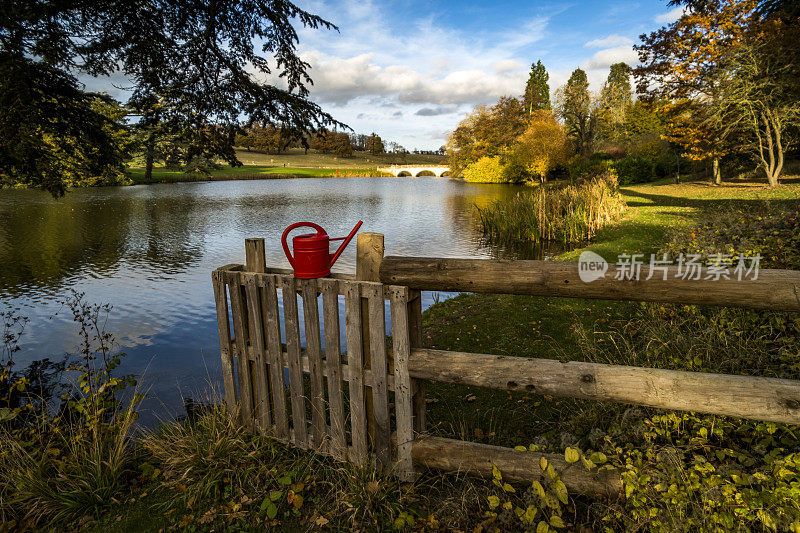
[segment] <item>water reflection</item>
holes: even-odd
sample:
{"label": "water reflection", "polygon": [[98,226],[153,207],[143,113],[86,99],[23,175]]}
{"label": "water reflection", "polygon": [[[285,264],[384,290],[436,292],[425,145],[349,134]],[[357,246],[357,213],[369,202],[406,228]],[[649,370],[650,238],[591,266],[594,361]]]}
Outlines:
{"label": "water reflection", "polygon": [[[365,220],[362,230],[385,233],[387,255],[422,255],[452,257],[488,256],[509,253],[483,246],[474,216],[474,208],[516,193],[519,188],[497,185],[472,185],[443,179],[343,178],[194,183],[77,190],[57,201],[38,191],[0,191],[0,308],[12,307],[31,318],[17,362],[21,365],[33,360],[74,350],[77,339],[72,319],[60,311],[59,303],[71,289],[83,291],[91,302],[110,302],[114,307],[108,330],[115,332],[120,348],[128,354],[123,371],[141,373],[152,398],[147,408],[165,414],[181,408],[180,394],[193,395],[218,382],[218,341],[209,272],[222,264],[244,262],[244,238],[265,237],[269,265],[289,267],[278,242],[285,226],[300,220],[318,222],[333,236],[346,235],[358,219]],[[353,272],[355,264],[355,246],[349,247],[337,262],[336,270]],[[425,304],[430,305],[433,297],[426,295]]]}

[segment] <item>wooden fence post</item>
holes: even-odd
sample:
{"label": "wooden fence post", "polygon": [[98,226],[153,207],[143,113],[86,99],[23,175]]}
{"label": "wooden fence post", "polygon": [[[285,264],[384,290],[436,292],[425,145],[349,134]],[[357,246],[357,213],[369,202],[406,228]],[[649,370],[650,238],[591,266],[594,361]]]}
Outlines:
{"label": "wooden fence post", "polygon": [[[250,384],[250,390],[253,396],[253,405],[258,422],[257,426],[264,432],[268,431],[271,423],[268,382],[266,378],[266,364],[263,358],[264,330],[260,310],[262,297],[261,288],[253,285],[245,293],[244,305],[242,311],[246,313],[248,318],[244,319],[248,332],[254,359],[245,361],[249,368]],[[263,238],[246,238],[245,243],[245,272],[263,273],[266,271],[265,242]]]}
{"label": "wooden fence post", "polygon": [[[384,235],[379,233],[364,232],[357,234],[356,281],[363,281],[379,282],[380,267],[384,253]],[[367,298],[361,298],[361,322],[363,369],[371,369],[371,355],[369,342],[370,338],[369,315],[369,304]],[[369,437],[374,441],[375,431],[373,398],[369,387],[365,387],[365,403]]]}

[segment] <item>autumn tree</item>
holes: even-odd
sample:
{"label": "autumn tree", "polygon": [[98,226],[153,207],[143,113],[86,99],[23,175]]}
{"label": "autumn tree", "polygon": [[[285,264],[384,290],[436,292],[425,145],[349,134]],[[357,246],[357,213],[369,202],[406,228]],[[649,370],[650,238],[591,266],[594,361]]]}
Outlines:
{"label": "autumn tree", "polygon": [[557,112],[564,120],[567,136],[574,142],[576,150],[584,157],[591,155],[596,129],[596,122],[597,118],[595,104],[590,94],[588,79],[585,71],[579,68],[572,73],[566,84],[557,90],[556,94]]}
{"label": "autumn tree", "polygon": [[468,115],[448,137],[446,148],[447,160],[453,176],[461,177],[465,168],[471,163],[485,157],[499,156],[505,149],[513,144],[521,133],[525,130],[527,114],[521,101],[516,98],[502,97],[493,107],[479,106]]}
{"label": "autumn tree", "polygon": [[740,138],[743,149],[749,153],[765,176],[770,187],[777,187],[784,163],[785,153],[796,139],[792,135],[791,127],[800,125],[800,88],[797,83],[800,76],[800,66],[797,62],[797,44],[800,40],[799,26],[776,17],[756,23],[743,39],[733,44],[729,53],[721,63],[726,79],[727,89],[714,103],[709,121],[716,129],[734,133],[741,132]]}
{"label": "autumn tree", "polygon": [[550,98],[550,91],[548,83],[549,75],[541,60],[531,66],[529,77],[527,81],[523,99],[523,106],[528,114],[533,114],[535,110],[547,109],[551,109]]}
{"label": "autumn tree", "polygon": [[666,117],[666,138],[684,147],[687,156],[698,160],[711,159],[714,184],[721,184],[720,159],[737,148],[732,142],[732,130],[712,117],[716,106],[727,98],[726,92],[730,87],[730,79],[724,68],[734,46],[744,40],[752,22],[757,2],[750,0],[705,0],[688,6],[688,11],[676,21],[648,35],[641,35],[642,44],[635,47],[639,54],[641,65],[634,70],[637,82],[637,89],[643,97],[670,102],[663,107]]}
{"label": "autumn tree", "polygon": [[[520,169],[525,179],[535,178],[543,182],[547,179],[547,175],[558,165],[565,162],[569,150],[567,139],[563,128],[551,111],[547,110],[538,110],[531,115],[525,130],[518,138],[511,149],[506,174],[517,173],[516,169]],[[511,175],[509,181],[522,181],[519,176]]]}

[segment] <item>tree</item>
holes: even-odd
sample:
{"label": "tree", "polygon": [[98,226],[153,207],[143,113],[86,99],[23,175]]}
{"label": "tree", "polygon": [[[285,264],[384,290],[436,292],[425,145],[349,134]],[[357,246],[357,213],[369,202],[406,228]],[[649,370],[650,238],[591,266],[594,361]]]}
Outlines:
{"label": "tree", "polygon": [[448,164],[454,177],[461,177],[464,170],[469,164],[483,157],[489,157],[499,155],[516,140],[525,128],[527,115],[521,102],[516,98],[502,97],[493,107],[479,106],[468,115],[448,137],[446,148]]}
{"label": "tree", "polygon": [[366,138],[365,143],[365,149],[369,151],[371,154],[376,155],[381,154],[385,151],[383,142],[380,136],[373,132],[371,135]]}
{"label": "tree", "polygon": [[589,92],[589,83],[585,72],[581,68],[574,70],[565,85],[558,90],[556,96],[558,112],[565,122],[567,136],[572,139],[578,152],[584,157],[588,157],[592,151],[597,119],[594,109],[594,103]]}
{"label": "tree", "polygon": [[[0,127],[0,172],[11,182],[42,187],[61,195],[71,172],[83,172],[72,165],[69,169],[58,160],[76,149],[93,154],[88,171],[107,169],[121,158],[113,153],[113,142],[100,132],[106,120],[89,105],[92,97],[78,87],[74,72],[102,75],[120,73],[130,80],[134,98],[144,100],[153,94],[175,104],[175,119],[194,132],[188,155],[202,154],[239,164],[231,145],[243,116],[248,121],[285,124],[303,131],[312,131],[337,122],[308,99],[308,65],[296,53],[298,38],[293,22],[312,28],[336,28],[331,24],[285,0],[244,0],[237,2],[209,2],[205,0],[109,0],[101,2],[32,2],[28,0],[7,0],[0,16]],[[285,89],[259,81],[272,76],[282,77]],[[66,147],[60,139],[77,139],[81,146]]]}
{"label": "tree", "polygon": [[638,90],[644,97],[671,102],[663,107],[667,118],[667,138],[683,146],[688,156],[694,159],[711,159],[714,183],[721,184],[720,159],[737,148],[731,141],[731,130],[710,117],[717,103],[724,100],[729,80],[722,67],[734,44],[743,40],[757,3],[751,0],[705,0],[690,5],[688,12],[675,22],[647,35],[641,35],[642,44],[635,47],[639,54],[641,65],[634,70]]}
{"label": "tree", "polygon": [[770,187],[777,186],[784,162],[784,155],[794,140],[789,131],[789,127],[800,125],[800,90],[796,82],[800,76],[800,66],[796,60],[796,46],[800,39],[800,31],[797,24],[788,24],[779,18],[761,22],[730,48],[732,52],[722,61],[722,68],[727,78],[727,90],[714,103],[709,121],[719,131],[745,133],[741,136],[743,148],[752,155],[758,168],[764,172]]}
{"label": "tree", "polygon": [[[568,151],[568,142],[562,126],[551,112],[547,110],[538,110],[532,114],[526,129],[520,136],[511,150],[510,160],[506,174],[515,167],[522,167],[527,177],[536,177],[543,183],[547,178],[547,174],[553,170],[556,166],[565,162]],[[510,181],[522,181],[517,178]]]}
{"label": "tree", "polygon": [[630,80],[630,68],[627,64],[620,62],[611,65],[608,77],[601,91],[599,104],[602,116],[598,118],[598,124],[603,130],[604,137],[615,140],[625,135],[624,127],[627,113],[632,103],[632,92]]}
{"label": "tree", "polygon": [[533,114],[535,110],[548,109],[551,107],[548,81],[550,76],[540,60],[536,64],[532,64],[523,99],[523,107],[529,114]]}
{"label": "tree", "polygon": [[125,153],[115,140],[113,121],[115,117],[104,113],[103,107],[97,105],[98,99],[109,101],[107,96],[82,91],[74,77],[58,69],[24,56],[10,54],[0,48],[0,182],[10,185],[18,184],[45,188],[55,195],[63,194],[67,186],[75,184],[88,177],[103,177],[112,184],[123,176]]}

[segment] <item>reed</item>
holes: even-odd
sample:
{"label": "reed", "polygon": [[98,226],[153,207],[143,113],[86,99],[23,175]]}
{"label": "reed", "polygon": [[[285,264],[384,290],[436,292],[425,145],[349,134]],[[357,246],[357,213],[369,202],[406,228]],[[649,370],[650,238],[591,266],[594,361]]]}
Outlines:
{"label": "reed", "polygon": [[550,242],[560,242],[564,244],[572,244],[586,241],[594,237],[597,231],[618,219],[626,209],[625,201],[619,191],[615,174],[609,171],[599,176],[575,185],[541,185],[534,190],[519,193],[509,200],[497,201],[485,208],[477,208],[480,227],[486,240],[490,243],[509,247]]}

